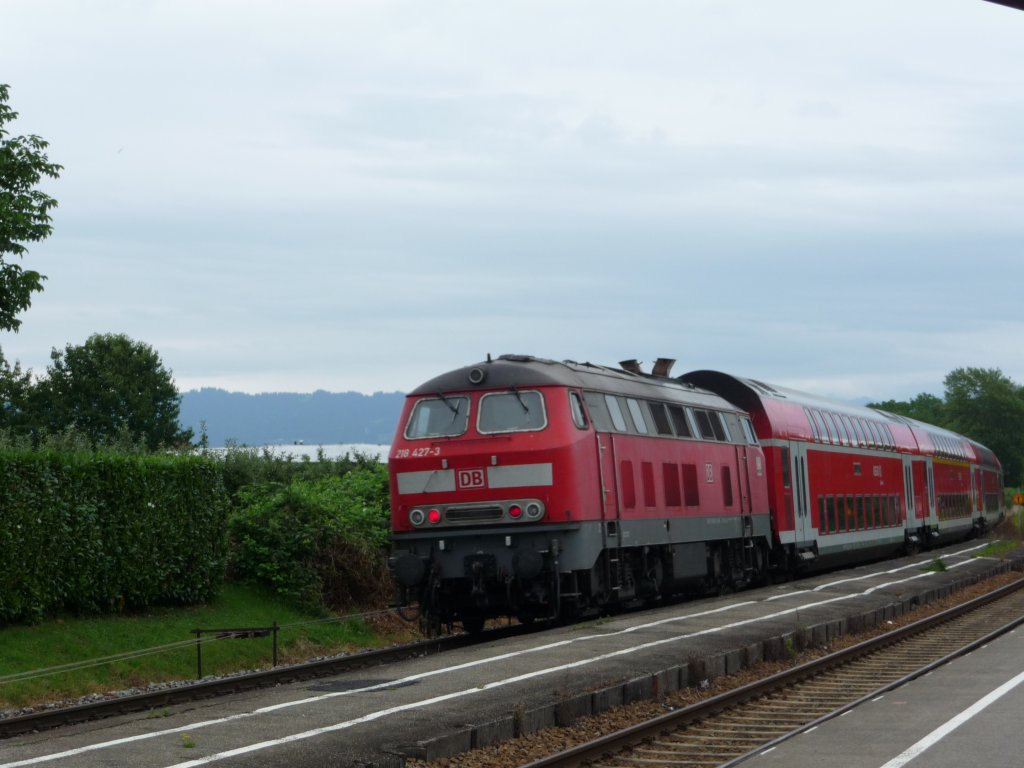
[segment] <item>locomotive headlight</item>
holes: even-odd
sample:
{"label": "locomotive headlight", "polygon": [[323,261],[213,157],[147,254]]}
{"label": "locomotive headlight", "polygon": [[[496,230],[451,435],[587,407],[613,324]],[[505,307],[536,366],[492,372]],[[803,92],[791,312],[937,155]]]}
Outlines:
{"label": "locomotive headlight", "polygon": [[531,502],[526,507],[526,516],[530,519],[537,520],[543,515],[543,508],[538,502]]}
{"label": "locomotive headlight", "polygon": [[409,521],[414,526],[421,526],[425,522],[426,516],[423,510],[419,509],[413,509],[409,514]]}

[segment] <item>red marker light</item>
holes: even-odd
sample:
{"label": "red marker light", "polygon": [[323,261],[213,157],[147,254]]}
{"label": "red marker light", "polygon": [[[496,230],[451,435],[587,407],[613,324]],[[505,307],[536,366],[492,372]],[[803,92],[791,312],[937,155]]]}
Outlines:
{"label": "red marker light", "polygon": [[429,522],[432,524],[437,524],[441,522],[442,516],[439,510],[435,509],[431,509],[428,513],[427,517]]}
{"label": "red marker light", "polygon": [[509,507],[508,512],[509,516],[515,519],[519,519],[522,515],[522,508],[518,505],[513,505]]}

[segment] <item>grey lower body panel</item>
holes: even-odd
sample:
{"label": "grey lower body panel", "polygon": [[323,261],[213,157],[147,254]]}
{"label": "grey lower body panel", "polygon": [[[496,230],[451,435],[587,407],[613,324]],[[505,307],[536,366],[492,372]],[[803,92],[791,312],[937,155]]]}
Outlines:
{"label": "grey lower body panel", "polygon": [[547,525],[476,527],[470,530],[453,528],[394,535],[393,540],[395,552],[409,552],[438,564],[445,579],[464,575],[467,559],[486,554],[494,558],[493,564],[498,574],[514,574],[525,553],[540,553],[561,572],[588,570],[594,567],[602,551],[609,549],[685,545],[743,538],[745,527],[747,536],[768,541],[770,536],[770,519],[767,513],[747,516],[747,525],[740,516],[717,516],[659,519],[631,519],[611,521],[592,521],[566,525]]}

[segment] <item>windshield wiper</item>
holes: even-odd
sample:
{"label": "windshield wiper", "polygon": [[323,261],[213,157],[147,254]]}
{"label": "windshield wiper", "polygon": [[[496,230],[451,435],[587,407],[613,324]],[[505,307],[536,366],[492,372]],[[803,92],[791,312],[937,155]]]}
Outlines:
{"label": "windshield wiper", "polygon": [[522,407],[525,413],[529,414],[530,411],[522,396],[515,386],[511,386],[510,388],[513,393]]}
{"label": "windshield wiper", "polygon": [[437,394],[438,398],[454,413],[453,419],[459,415],[459,410],[457,406],[452,403],[442,392],[438,392]]}

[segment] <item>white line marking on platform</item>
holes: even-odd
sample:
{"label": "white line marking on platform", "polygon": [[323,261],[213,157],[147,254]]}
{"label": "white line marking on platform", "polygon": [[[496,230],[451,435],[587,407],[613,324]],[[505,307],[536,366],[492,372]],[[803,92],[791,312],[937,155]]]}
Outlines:
{"label": "white line marking on platform", "polygon": [[940,741],[944,737],[965,723],[1002,697],[1024,682],[1024,672],[1022,672],[980,699],[974,704],[934,730],[901,754],[884,764],[881,768],[900,768]]}

